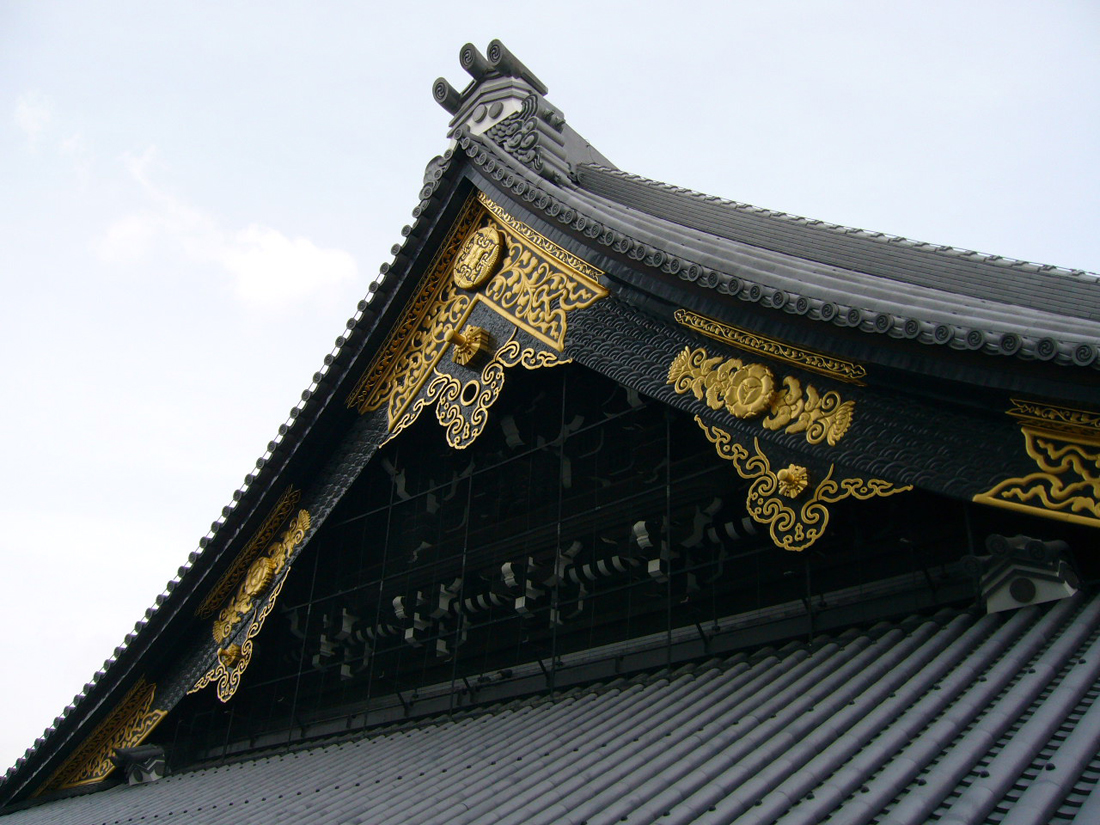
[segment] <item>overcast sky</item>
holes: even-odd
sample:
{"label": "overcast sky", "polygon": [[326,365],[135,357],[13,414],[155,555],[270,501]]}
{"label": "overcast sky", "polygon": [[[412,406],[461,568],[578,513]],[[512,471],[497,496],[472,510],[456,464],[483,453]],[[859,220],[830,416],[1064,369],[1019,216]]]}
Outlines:
{"label": "overcast sky", "polygon": [[0,767],[12,763],[102,664],[205,534],[311,379],[411,215],[426,161],[443,150],[448,115],[431,100],[430,83],[441,74],[463,87],[458,48],[499,37],[543,80],[571,124],[622,169],[728,198],[828,221],[1045,263],[1100,272],[1100,6],[1095,0],[1030,2],[627,2],[336,4],[9,2],[0,4],[0,363],[4,378],[0,422]]}

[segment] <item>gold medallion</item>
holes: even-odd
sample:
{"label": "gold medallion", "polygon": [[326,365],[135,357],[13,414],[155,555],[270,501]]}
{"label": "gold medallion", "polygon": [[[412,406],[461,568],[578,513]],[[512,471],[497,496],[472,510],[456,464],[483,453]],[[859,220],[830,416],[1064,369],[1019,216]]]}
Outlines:
{"label": "gold medallion", "polygon": [[464,289],[474,289],[487,281],[494,274],[502,256],[503,241],[500,233],[494,225],[488,225],[477,230],[464,243],[455,261],[453,269],[453,278],[456,285]]}

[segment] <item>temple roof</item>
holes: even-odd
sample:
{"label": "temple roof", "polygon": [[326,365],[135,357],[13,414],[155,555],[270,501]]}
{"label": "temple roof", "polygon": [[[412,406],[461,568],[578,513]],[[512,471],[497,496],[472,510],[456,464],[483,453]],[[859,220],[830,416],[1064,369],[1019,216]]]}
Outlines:
{"label": "temple roof", "polygon": [[616,678],[563,691],[553,697],[535,696],[270,753],[12,813],[3,820],[12,825],[109,825],[129,821],[232,823],[501,823],[737,823],[908,822],[1095,822],[1100,810],[1100,706],[1096,702],[1100,670],[1100,596],[986,616],[948,609],[743,654],[718,657],[664,672]]}
{"label": "temple roof", "polygon": [[[556,231],[562,243],[588,244],[610,274],[639,295],[698,307],[715,300],[716,314],[743,305],[779,321],[793,319],[790,337],[820,340],[820,331],[844,327],[867,338],[867,360],[912,364],[912,350],[879,348],[877,342],[926,345],[935,358],[953,358],[952,350],[969,350],[999,366],[1021,359],[1056,363],[1067,384],[1084,387],[1100,367],[1100,280],[1096,275],[1015,261],[846,228],[706,196],[621,172],[568,125],[560,111],[545,102],[545,87],[520,63],[491,45],[488,60],[471,58],[474,79],[464,92],[435,91],[453,107],[453,147],[428,163],[419,204],[393,253],[295,407],[200,544],[135,627],[73,701],[0,782],[0,801],[27,793],[73,744],[80,741],[127,688],[152,648],[193,621],[194,611],[270,503],[287,468],[328,433],[333,422],[348,428],[345,400],[365,361],[380,349],[406,302],[416,264],[431,256],[446,226],[448,200],[464,184],[497,191]],[[120,788],[63,804],[72,812],[140,793],[164,802],[165,810],[179,811],[195,777],[238,777],[251,766],[295,759],[302,792],[326,775],[326,754],[340,748],[371,749],[387,735],[373,734],[351,745],[340,744],[177,777],[143,788]],[[613,714],[623,687],[603,685],[581,692],[589,703]],[[682,680],[733,678],[741,666],[736,659],[682,674]],[[275,821],[275,806],[262,790],[263,804],[248,802],[258,821]],[[514,712],[504,706],[481,716],[491,722]],[[994,633],[1001,620],[981,619],[976,625]],[[1041,621],[1034,610],[1007,625]],[[658,679],[638,689],[672,690]],[[423,737],[457,723],[424,726]],[[889,632],[903,637],[914,631],[905,623]],[[29,810],[11,821],[38,821]],[[817,656],[808,648],[797,656]]]}
{"label": "temple roof", "polygon": [[[456,128],[459,143],[473,163],[548,219],[629,260],[639,269],[661,272],[762,307],[874,334],[990,354],[1100,368],[1097,358],[1100,335],[1100,275],[1031,263],[826,223],[730,201],[643,178],[591,160],[592,147],[569,128],[560,112],[543,108],[543,99],[532,93],[522,108],[481,133]],[[476,100],[477,87],[466,91]]]}

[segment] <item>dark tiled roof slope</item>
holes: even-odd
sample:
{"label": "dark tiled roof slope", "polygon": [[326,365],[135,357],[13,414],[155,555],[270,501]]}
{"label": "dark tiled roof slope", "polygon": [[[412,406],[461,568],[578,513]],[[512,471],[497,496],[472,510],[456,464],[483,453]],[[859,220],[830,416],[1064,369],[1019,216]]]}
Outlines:
{"label": "dark tiled roof slope", "polygon": [[587,164],[578,168],[579,183],[587,190],[646,213],[703,230],[718,237],[745,242],[764,249],[795,255],[808,260],[963,295],[1086,319],[1100,319],[1100,279],[1083,271],[1058,268],[909,240],[904,238],[827,223],[710,196],[608,168]]}
{"label": "dark tiled roof slope", "polygon": [[147,785],[114,789],[19,811],[1,819],[5,825],[148,822],[261,823],[502,823],[782,823],[1097,822],[1100,800],[1100,597],[1077,597],[1046,607],[986,616],[949,611],[784,647],[697,664],[666,675],[649,675],[491,707],[486,711],[377,731],[361,738],[180,774]]}
{"label": "dark tiled roof slope", "polygon": [[460,134],[457,144],[481,170],[549,220],[581,233],[599,246],[687,282],[772,309],[866,332],[970,351],[1100,369],[1100,275],[1028,263],[810,220],[696,193],[585,161],[573,165],[575,181],[551,180],[523,166],[489,135]]}

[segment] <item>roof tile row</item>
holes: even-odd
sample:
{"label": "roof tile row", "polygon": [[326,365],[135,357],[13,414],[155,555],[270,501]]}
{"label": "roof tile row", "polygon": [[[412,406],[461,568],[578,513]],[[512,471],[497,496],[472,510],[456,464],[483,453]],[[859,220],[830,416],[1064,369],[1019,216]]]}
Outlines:
{"label": "roof tile row", "polygon": [[533,697],[441,718],[379,730],[355,738],[176,775],[147,785],[118,788],[11,813],[4,825],[186,821],[217,823],[524,823],[740,823],[857,823],[1090,822],[1100,803],[1100,597],[1079,596],[1048,606],[978,617],[969,612],[947,611],[786,646],[578,689],[551,697]]}

